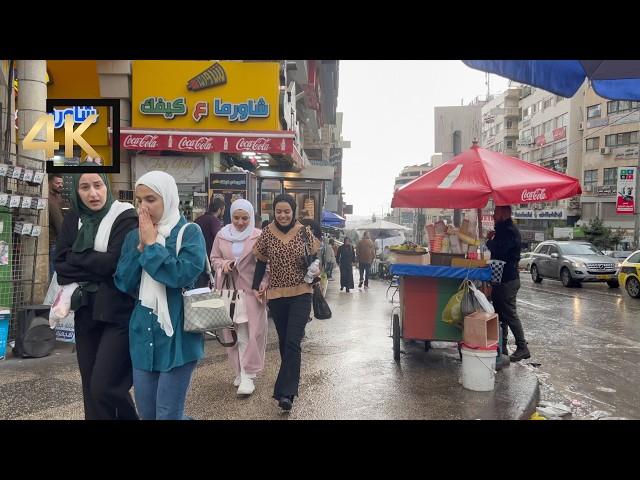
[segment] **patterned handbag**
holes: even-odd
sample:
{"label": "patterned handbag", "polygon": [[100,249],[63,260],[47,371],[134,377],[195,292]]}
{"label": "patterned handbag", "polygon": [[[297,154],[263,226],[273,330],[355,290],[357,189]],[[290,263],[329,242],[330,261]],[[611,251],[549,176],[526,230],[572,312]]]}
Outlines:
{"label": "patterned handbag", "polygon": [[[236,332],[233,328],[233,322],[220,293],[212,289],[215,280],[212,273],[210,262],[208,257],[206,257],[206,270],[210,279],[210,289],[183,290],[184,318],[184,331],[191,333],[203,333],[225,329],[230,329],[233,337],[233,343],[223,343],[220,339],[220,335],[215,336],[221,344],[229,347],[235,345],[237,338]],[[181,228],[178,236],[178,240],[176,246],[176,252],[179,252],[181,245],[182,235],[188,223]]]}

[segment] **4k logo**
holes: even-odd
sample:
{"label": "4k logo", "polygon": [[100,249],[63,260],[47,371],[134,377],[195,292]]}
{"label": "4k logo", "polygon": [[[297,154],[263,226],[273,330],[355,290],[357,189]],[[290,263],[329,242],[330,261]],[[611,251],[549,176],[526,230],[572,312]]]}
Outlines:
{"label": "4k logo", "polygon": [[[23,140],[23,150],[45,150],[47,158],[52,158],[59,147],[59,143],[54,140],[55,123],[53,114],[44,114],[39,118]],[[97,121],[98,115],[94,114],[90,115],[74,130],[74,126],[75,122],[72,114],[67,114],[64,116],[65,142],[65,157],[69,158],[73,158],[73,145],[75,141],[88,156],[97,157],[100,155],[86,142],[82,135],[86,130],[91,125]],[[46,128],[46,140],[42,141],[38,141],[34,138],[43,128]]]}
{"label": "4k logo", "polygon": [[[47,173],[120,173],[120,99],[111,99],[46,99],[46,110],[48,114],[42,115],[35,123],[22,142],[24,150],[45,150],[47,159],[46,166]],[[62,143],[55,141],[55,127],[60,126],[64,117],[64,157],[73,158],[73,148],[75,143],[90,157],[96,158],[102,156],[83,137],[86,131],[92,124],[96,123],[99,116],[98,107],[107,107],[108,113],[101,120],[100,124],[107,128],[108,143],[111,147],[111,165],[55,165],[52,159]],[[45,140],[36,140],[36,136],[45,128]]]}

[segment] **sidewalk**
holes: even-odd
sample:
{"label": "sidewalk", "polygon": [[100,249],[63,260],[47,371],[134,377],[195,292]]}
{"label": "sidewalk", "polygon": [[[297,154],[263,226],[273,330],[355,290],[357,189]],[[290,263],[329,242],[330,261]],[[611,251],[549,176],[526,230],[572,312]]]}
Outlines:
{"label": "sidewalk", "polygon": [[[535,375],[517,363],[497,374],[495,391],[475,392],[464,390],[459,380],[461,373],[457,348],[433,349],[425,354],[422,342],[404,345],[400,364],[394,363],[390,333],[391,304],[385,299],[386,282],[372,280],[370,289],[340,292],[338,279],[329,283],[327,298],[333,312],[332,320],[314,320],[308,324],[302,347],[303,362],[299,397],[291,413],[282,415],[271,395],[280,362],[275,329],[270,321],[265,371],[256,381],[256,391],[249,398],[238,398],[232,384],[234,376],[226,360],[224,349],[215,341],[206,341],[206,356],[196,369],[187,401],[186,414],[197,419],[492,419],[527,419],[535,409],[538,398],[538,382]],[[0,419],[82,419],[83,415],[80,380],[75,357],[70,345],[61,344],[51,356],[41,359],[15,359],[9,352],[5,361],[0,361]]]}

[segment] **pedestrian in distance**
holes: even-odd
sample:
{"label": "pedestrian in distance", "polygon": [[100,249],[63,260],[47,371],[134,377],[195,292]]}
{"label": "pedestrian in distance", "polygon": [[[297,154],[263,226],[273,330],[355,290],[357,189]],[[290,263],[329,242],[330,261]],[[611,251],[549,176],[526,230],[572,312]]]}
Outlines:
{"label": "pedestrian in distance", "polygon": [[368,232],[364,232],[363,237],[358,243],[356,253],[357,251],[357,258],[359,266],[359,288],[362,288],[364,282],[365,289],[369,289],[369,280],[371,265],[375,259],[376,251],[375,245],[370,238]]}
{"label": "pedestrian in distance", "polygon": [[355,252],[349,237],[345,237],[343,245],[339,247],[337,257],[336,255],[337,262],[340,268],[340,283],[341,285],[340,290],[341,292],[344,288],[348,294],[354,287],[353,270],[353,266],[356,260]]}

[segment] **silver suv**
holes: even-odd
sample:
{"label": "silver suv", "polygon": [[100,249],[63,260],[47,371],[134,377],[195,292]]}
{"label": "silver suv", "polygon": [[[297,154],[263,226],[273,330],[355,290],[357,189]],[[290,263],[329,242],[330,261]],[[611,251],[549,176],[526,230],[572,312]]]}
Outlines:
{"label": "silver suv", "polygon": [[529,268],[532,279],[535,283],[540,283],[545,278],[560,280],[565,287],[577,286],[582,282],[605,282],[612,288],[619,288],[617,276],[621,263],[616,259],[606,256],[594,246],[588,242],[570,241],[545,241],[538,245],[532,255]]}

